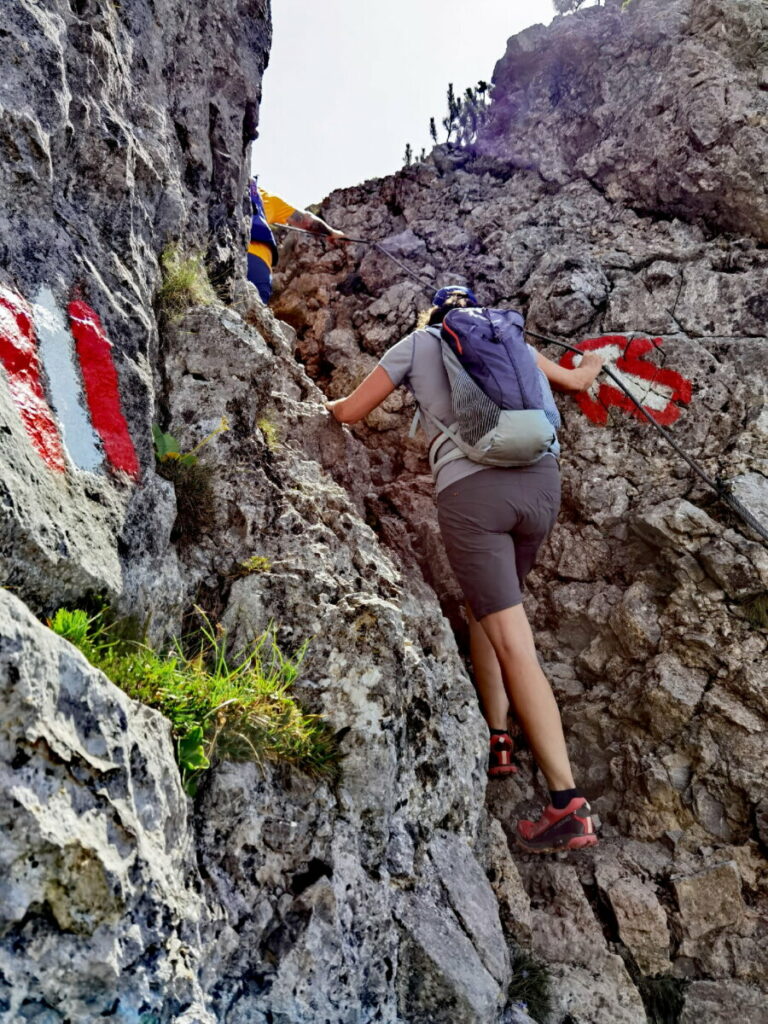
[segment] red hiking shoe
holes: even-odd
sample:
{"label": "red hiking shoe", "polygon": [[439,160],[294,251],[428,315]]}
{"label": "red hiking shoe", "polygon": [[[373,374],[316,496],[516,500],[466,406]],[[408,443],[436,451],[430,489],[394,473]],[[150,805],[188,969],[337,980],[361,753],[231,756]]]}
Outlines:
{"label": "red hiking shoe", "polygon": [[517,843],[530,852],[553,852],[586,848],[597,844],[598,839],[594,832],[590,804],[582,797],[574,797],[563,810],[557,810],[553,805],[548,805],[537,822],[526,820],[522,820],[517,823]]}
{"label": "red hiking shoe", "polygon": [[516,773],[518,769],[511,759],[513,750],[513,742],[508,733],[490,735],[490,742],[489,764],[488,773],[489,777],[501,777]]}

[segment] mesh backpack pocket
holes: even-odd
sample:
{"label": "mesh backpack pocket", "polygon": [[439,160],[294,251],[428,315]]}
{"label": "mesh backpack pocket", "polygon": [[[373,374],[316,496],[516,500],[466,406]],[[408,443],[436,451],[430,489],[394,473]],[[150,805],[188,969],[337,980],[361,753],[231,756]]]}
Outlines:
{"label": "mesh backpack pocket", "polygon": [[[441,432],[431,445],[430,462],[434,473],[447,462],[463,456],[482,464],[504,467],[533,464],[554,447],[560,419],[554,406],[546,412],[541,373],[523,335],[523,318],[518,312],[492,309],[463,308],[451,310],[445,317],[440,334],[442,356],[449,382],[454,423],[445,425],[426,413]],[[446,436],[458,447],[440,458],[434,457]]]}

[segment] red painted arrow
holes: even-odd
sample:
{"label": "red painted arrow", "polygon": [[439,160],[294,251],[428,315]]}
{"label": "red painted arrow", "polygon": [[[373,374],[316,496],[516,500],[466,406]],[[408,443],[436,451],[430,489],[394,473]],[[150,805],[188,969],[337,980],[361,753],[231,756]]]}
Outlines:
{"label": "red painted arrow", "polygon": [[[680,411],[676,403],[690,403],[692,392],[691,382],[672,369],[656,366],[642,357],[661,347],[662,338],[649,339],[641,338],[630,341],[624,336],[614,335],[585,340],[574,347],[583,352],[600,352],[605,363],[611,363],[652,418],[661,425],[667,426],[679,419]],[[575,395],[576,402],[588,418],[596,424],[605,425],[608,419],[608,409],[613,406],[624,410],[645,422],[645,418],[625,393],[614,385],[601,381],[587,392],[580,392]],[[573,369],[576,353],[569,351],[560,360],[560,365]]]}
{"label": "red painted arrow", "polygon": [[30,309],[23,297],[8,289],[0,286],[0,361],[6,370],[10,394],[18,410],[32,444],[50,468],[60,472],[66,469],[61,441],[56,423],[47,402],[42,384],[36,337]]}

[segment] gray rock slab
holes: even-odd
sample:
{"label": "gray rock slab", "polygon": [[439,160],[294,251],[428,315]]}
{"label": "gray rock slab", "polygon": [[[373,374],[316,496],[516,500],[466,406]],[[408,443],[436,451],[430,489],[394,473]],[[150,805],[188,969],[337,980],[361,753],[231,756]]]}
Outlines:
{"label": "gray rock slab", "polygon": [[554,1003],[554,1019],[561,1021],[570,1018],[588,1024],[647,1024],[647,1016],[640,994],[632,983],[621,958],[616,955],[607,955],[594,971],[574,964],[557,964],[552,967],[550,984]]}
{"label": "gray rock slab", "polygon": [[689,876],[675,879],[673,881],[686,938],[694,944],[712,932],[741,923],[744,913],[744,905],[741,888],[741,878],[737,865],[732,862],[726,862]]}
{"label": "gray rock slab", "polygon": [[531,945],[531,904],[518,868],[510,850],[509,843],[499,820],[489,815],[488,823],[482,835],[482,847],[476,852],[486,872],[498,904],[498,911],[505,934],[521,945],[527,947]]}
{"label": "gray rock slab", "polygon": [[[333,794],[289,772],[220,767],[195,821],[199,878],[176,802],[169,740],[159,719],[101,691],[102,680],[30,620],[21,630],[25,664],[10,661],[8,793],[8,954],[26,966],[14,975],[38,1019],[101,1015],[107,990],[127,991],[125,1015],[149,988],[161,1019],[240,1021],[403,1018],[397,1000],[427,1021],[454,1008],[494,1021],[494,981],[478,952],[490,939],[469,927],[434,881],[429,846],[436,828],[493,865],[506,934],[534,939],[567,1000],[556,1012],[589,1021],[643,1020],[637,993],[608,950],[589,866],[602,852],[572,861],[559,879],[552,865],[479,854],[486,735],[445,615],[463,636],[462,598],[442,551],[421,440],[407,438],[412,401],[398,393],[353,431],[330,421],[322,400],[346,393],[412,325],[424,298],[381,252],[292,239],[280,260],[274,309],[293,325],[282,326],[243,280],[243,189],[271,32],[265,2],[181,5],[175,0],[127,0],[119,5],[18,0],[3,20],[1,280],[53,309],[81,293],[99,314],[113,347],[122,404],[142,466],[138,484],[109,473],[64,430],[80,463],[55,480],[41,468],[0,369],[0,565],[5,583],[40,613],[98,590],[164,637],[179,630],[183,609],[200,597],[243,643],[275,620],[286,651],[313,636],[295,692],[340,731],[345,775]],[[424,164],[333,194],[321,212],[351,234],[383,238],[428,281],[467,280],[488,304],[519,306],[542,335],[660,337],[648,358],[657,391],[667,369],[690,381],[691,398],[669,408],[671,434],[715,476],[730,477],[743,501],[762,505],[766,427],[766,272],[765,4],[755,0],[636,0],[590,7],[514,37],[496,72],[492,112],[474,153],[439,146]],[[563,395],[562,520],[529,578],[526,607],[562,708],[573,765],[613,840],[633,847],[604,888],[630,877],[632,890],[614,892],[628,946],[644,947],[633,908],[657,920],[645,893],[673,875],[695,878],[729,858],[743,866],[755,823],[765,833],[765,639],[743,604],[763,592],[768,568],[758,546],[649,427],[610,403],[601,427]],[[711,931],[705,885],[681,886],[677,972],[692,976],[690,1014],[719,1013],[705,981],[734,982],[750,1008],[764,967],[753,909],[729,880],[719,887]],[[231,429],[203,449],[215,496],[211,529],[182,544],[171,486],[155,477],[149,426],[161,419],[189,451],[227,414]],[[181,238],[185,254],[203,252],[222,301],[158,320],[161,252]],[[458,969],[428,935],[392,923],[392,906],[409,886],[429,905],[423,920],[446,925]],[[526,769],[496,802],[509,827],[537,801]],[[60,323],[43,332],[44,355],[57,375],[63,350],[49,351]],[[69,391],[44,381],[54,413],[65,415]],[[270,570],[245,577],[242,562],[262,557]],[[666,838],[668,857],[641,854]],[[653,957],[663,948],[661,928],[651,931]]]}
{"label": "gray rock slab", "polygon": [[[494,70],[496,106],[481,136],[481,150],[514,160],[518,166],[535,167],[549,181],[564,182],[578,174],[598,182],[612,200],[692,218],[699,216],[722,228],[766,234],[768,219],[764,173],[757,155],[764,141],[753,119],[766,109],[765,93],[759,91],[761,66],[759,46],[767,30],[764,7],[757,1],[735,5],[722,0],[701,3],[652,1],[622,10],[617,4],[555,20],[548,29],[537,25],[510,39],[507,51]],[[604,65],[611,66],[610,86],[605,82]]]}
{"label": "gray rock slab", "polygon": [[0,963],[13,988],[7,1003],[9,1019],[19,1019],[23,1002],[57,1008],[67,1019],[91,1020],[111,1011],[118,1000],[126,1015],[146,1007],[163,1019],[180,1000],[197,1008],[199,1021],[212,1024],[194,968],[206,908],[188,880],[193,861],[192,837],[167,722],[159,714],[129,700],[67,642],[41,625],[18,599],[0,590],[0,686],[4,711],[0,733],[0,812],[4,821],[0,846],[2,927]]}
{"label": "gray rock slab", "polygon": [[430,1020],[440,1024],[459,1019],[474,1024],[495,1020],[504,1002],[502,990],[483,964],[472,943],[451,910],[437,901],[432,893],[416,893],[403,894],[395,908],[395,918],[404,930],[405,941],[401,943],[401,971],[399,980],[400,1012],[406,1019],[425,1024]]}
{"label": "gray rock slab", "polygon": [[453,909],[467,932],[487,969],[502,987],[510,982],[510,961],[506,941],[500,925],[498,903],[487,877],[475,858],[467,843],[459,837],[445,833],[438,833],[431,842],[429,848],[430,856]]}
{"label": "gray rock slab", "polygon": [[681,1024],[700,1024],[704,1021],[708,1024],[727,1024],[734,1019],[735,1012],[742,1019],[750,1024],[768,1024],[768,991],[732,980],[720,980],[718,981],[694,981],[686,991],[685,1001],[680,1020]]}
{"label": "gray rock slab", "polygon": [[[670,936],[666,914],[653,889],[636,877],[624,877],[605,884],[605,891],[617,920],[620,940],[626,945],[643,974],[652,975],[664,974],[671,969],[670,952]],[[600,885],[600,874],[598,870],[597,877]]]}

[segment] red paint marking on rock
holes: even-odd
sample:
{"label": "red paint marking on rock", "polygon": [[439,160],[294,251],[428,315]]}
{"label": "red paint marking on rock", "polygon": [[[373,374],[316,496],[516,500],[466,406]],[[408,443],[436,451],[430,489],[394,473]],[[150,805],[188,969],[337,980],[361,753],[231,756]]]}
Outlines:
{"label": "red paint marking on rock", "polygon": [[61,441],[55,421],[48,405],[42,385],[36,338],[30,309],[21,295],[0,286],[0,359],[7,373],[10,394],[18,409],[28,435],[35,449],[51,469],[63,472],[66,468]]}
{"label": "red paint marking on rock", "polygon": [[112,357],[112,344],[107,338],[97,313],[85,302],[79,300],[68,303],[68,311],[71,328],[82,373],[85,395],[94,428],[102,441],[105,453],[111,465],[137,479],[139,474],[139,465],[135,450],[121,406],[117,374]]}
{"label": "red paint marking on rock", "polygon": [[[600,352],[606,363],[613,364],[613,368],[632,391],[651,417],[659,424],[665,426],[672,424],[680,417],[680,410],[675,403],[687,404],[692,398],[692,383],[672,369],[656,366],[642,357],[661,347],[662,339],[633,339],[630,343],[625,336],[613,335],[583,341],[576,346],[582,352]],[[608,418],[608,409],[616,406],[644,422],[646,418],[625,393],[613,384],[601,381],[587,392],[575,394],[576,402],[590,420],[599,425],[606,425]],[[573,368],[576,354],[568,351],[560,360],[560,365]]]}

